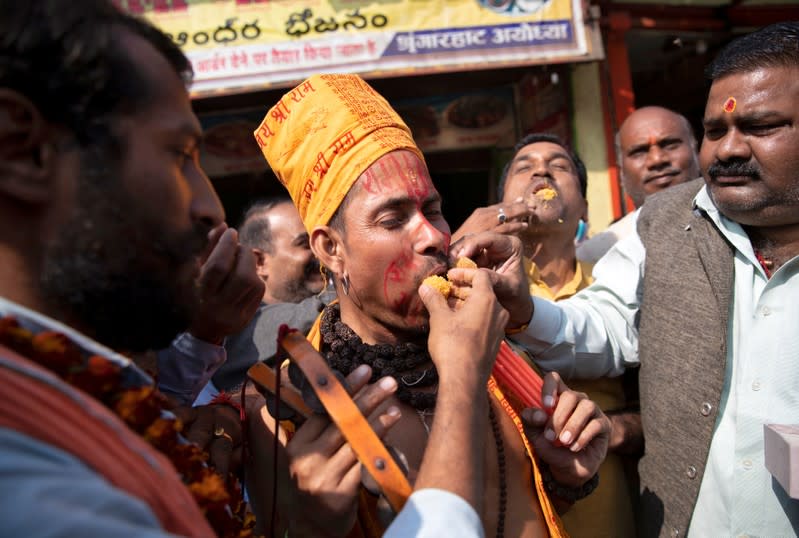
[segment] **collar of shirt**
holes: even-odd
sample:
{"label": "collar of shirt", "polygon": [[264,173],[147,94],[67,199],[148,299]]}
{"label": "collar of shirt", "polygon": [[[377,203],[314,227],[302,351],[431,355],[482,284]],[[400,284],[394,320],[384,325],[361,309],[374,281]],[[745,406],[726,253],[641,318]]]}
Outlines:
{"label": "collar of shirt", "polygon": [[547,284],[541,277],[538,266],[531,260],[525,257],[524,262],[525,272],[528,278],[530,294],[537,297],[541,297],[549,300],[556,301],[570,297],[579,291],[589,286],[593,281],[591,274],[592,270],[592,264],[577,261],[574,277],[562,286],[557,292],[553,292]]}
{"label": "collar of shirt", "polygon": [[694,211],[698,210],[704,212],[722,234],[744,258],[757,268],[756,270],[762,274],[768,281],[768,277],[757,258],[748,235],[740,224],[725,217],[714,204],[705,184],[700,190],[695,197],[693,203]]}

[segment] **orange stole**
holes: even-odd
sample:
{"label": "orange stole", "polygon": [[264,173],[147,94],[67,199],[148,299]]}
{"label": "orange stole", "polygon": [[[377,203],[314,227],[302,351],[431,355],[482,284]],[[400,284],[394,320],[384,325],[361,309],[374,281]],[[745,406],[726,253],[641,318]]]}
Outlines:
{"label": "orange stole", "polygon": [[[545,518],[545,522],[551,537],[556,538],[568,538],[561,521],[548,496],[531,446],[524,432],[522,423],[517,411],[491,375],[487,385],[488,393],[499,402],[503,410],[513,421],[524,444],[533,472],[533,476],[538,500]],[[374,508],[375,502],[373,497],[362,489],[359,496],[358,520],[353,530],[349,533],[348,538],[379,538],[386,531],[379,522],[375,514]],[[318,351],[321,346],[320,315],[308,333],[307,338]],[[508,395],[511,399],[513,395]]]}
{"label": "orange stole", "polygon": [[[153,449],[107,408],[78,389],[73,389],[78,397],[74,398],[53,386],[64,383],[53,374],[27,359],[0,345],[0,356],[17,366],[20,371],[0,365],[0,426],[14,430],[74,455],[115,487],[146,503],[167,532],[183,536],[206,537],[215,536],[189,491],[180,480],[176,471],[167,458]],[[36,372],[52,380],[52,384],[35,377]]]}
{"label": "orange stole", "polygon": [[493,376],[490,376],[487,386],[489,394],[498,400],[505,412],[513,421],[523,442],[532,467],[535,486],[538,500],[545,518],[545,522],[551,537],[569,537],[545,489],[542,477],[533,452],[533,448],[525,434],[521,420],[516,410],[496,382]]}

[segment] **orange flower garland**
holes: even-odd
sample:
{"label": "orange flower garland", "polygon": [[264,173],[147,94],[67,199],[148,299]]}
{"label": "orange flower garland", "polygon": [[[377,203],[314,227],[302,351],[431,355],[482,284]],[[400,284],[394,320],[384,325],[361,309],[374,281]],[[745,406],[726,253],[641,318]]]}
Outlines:
{"label": "orange flower garland", "polygon": [[207,465],[208,454],[198,446],[181,438],[182,422],[163,413],[169,401],[152,386],[123,387],[123,373],[120,366],[107,358],[97,355],[86,357],[80,347],[63,334],[55,331],[45,331],[35,334],[21,326],[15,318],[7,316],[0,318],[0,343],[29,358],[56,374],[66,382],[89,394],[114,412],[133,430],[139,434],[152,446],[167,456],[178,472],[217,535],[226,538],[253,538],[255,521],[244,500],[238,480],[232,476],[227,482]]}

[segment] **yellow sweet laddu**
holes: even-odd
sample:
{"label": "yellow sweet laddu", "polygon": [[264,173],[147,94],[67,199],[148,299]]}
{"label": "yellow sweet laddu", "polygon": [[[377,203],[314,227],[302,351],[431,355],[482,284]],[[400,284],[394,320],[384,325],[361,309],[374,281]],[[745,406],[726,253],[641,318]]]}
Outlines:
{"label": "yellow sweet laddu", "polygon": [[[452,284],[444,277],[437,275],[431,275],[423,280],[423,284],[427,285],[435,289],[446,298],[449,298],[452,288]],[[477,263],[466,257],[461,257],[456,261],[455,268],[477,268]]]}
{"label": "yellow sweet laddu", "polygon": [[474,269],[478,268],[477,264],[474,261],[467,257],[461,257],[456,261],[455,268],[465,268]]}
{"label": "yellow sweet laddu", "polygon": [[551,200],[558,196],[557,192],[554,189],[547,187],[539,190],[535,193],[535,196],[545,201]]}
{"label": "yellow sweet laddu", "polygon": [[423,280],[423,284],[427,285],[435,289],[442,295],[446,298],[450,297],[452,285],[446,278],[438,275],[431,275]]}

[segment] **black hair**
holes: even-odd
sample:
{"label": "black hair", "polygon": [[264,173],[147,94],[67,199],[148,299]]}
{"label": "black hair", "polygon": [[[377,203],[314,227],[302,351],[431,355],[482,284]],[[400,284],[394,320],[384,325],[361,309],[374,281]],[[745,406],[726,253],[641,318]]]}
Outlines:
{"label": "black hair", "polygon": [[243,245],[252,248],[257,248],[271,254],[272,252],[272,235],[268,215],[269,211],[279,205],[286,203],[293,204],[291,199],[288,195],[282,194],[270,198],[254,202],[246,211],[238,228],[239,242]]}
{"label": "black hair", "polygon": [[499,200],[502,200],[506,181],[511,165],[517,154],[524,148],[529,145],[540,142],[549,142],[560,146],[566,150],[574,165],[579,183],[582,196],[586,199],[587,193],[587,171],[585,165],[578,155],[557,136],[549,133],[533,133],[525,136],[514,146],[513,155],[504,168],[498,186],[498,194]]}
{"label": "black hair", "polygon": [[345,233],[345,225],[344,214],[352,201],[354,194],[359,188],[357,181],[349,190],[331,217],[328,223],[329,227],[341,233]]}
{"label": "black hair", "polygon": [[712,81],[731,74],[749,71],[764,67],[799,67],[799,21],[789,21],[776,23],[736,39],[731,42],[718,54],[705,71],[706,76]]}
{"label": "black hair", "polygon": [[151,98],[155,88],[141,73],[129,51],[121,44],[120,35],[125,31],[141,37],[162,54],[186,85],[192,78],[191,64],[178,47],[162,32],[143,20],[126,14],[106,0],[0,0],[0,86],[16,91],[30,99],[47,121],[67,128],[74,136],[79,146],[86,147],[109,142],[113,137],[110,131],[110,121],[132,111]]}

